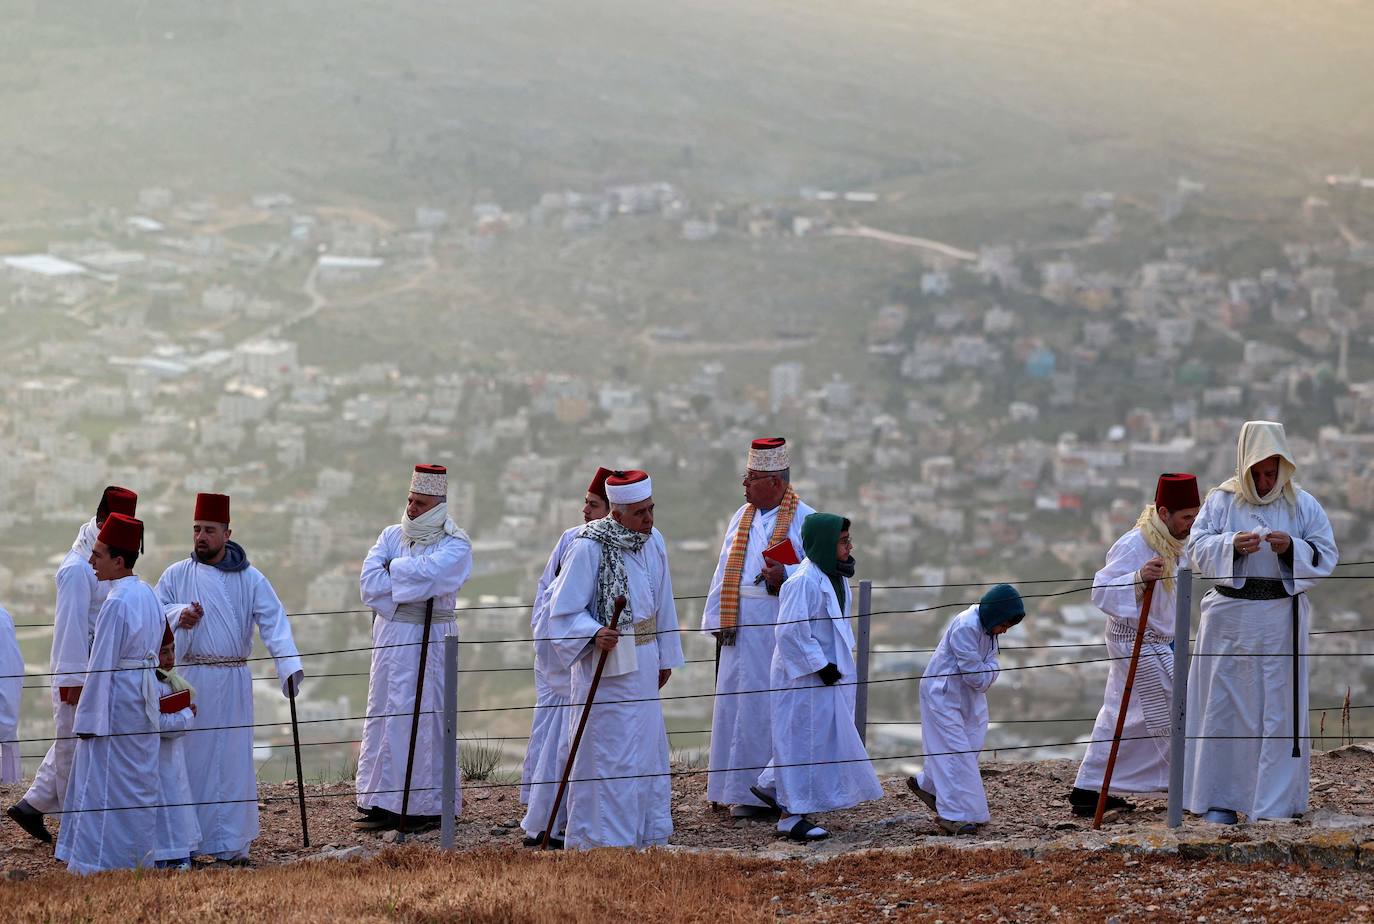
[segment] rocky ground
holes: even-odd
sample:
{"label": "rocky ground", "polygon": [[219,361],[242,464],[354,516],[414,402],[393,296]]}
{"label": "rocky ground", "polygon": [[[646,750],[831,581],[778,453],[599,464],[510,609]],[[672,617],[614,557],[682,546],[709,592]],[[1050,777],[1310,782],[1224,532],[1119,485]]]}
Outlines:
{"label": "rocky ground", "polygon": [[[736,820],[705,801],[705,774],[689,772],[674,779],[674,848],[697,851],[725,851],[768,859],[821,858],[862,850],[937,847],[1004,849],[1035,858],[1071,850],[1110,850],[1228,860],[1294,862],[1302,865],[1374,870],[1374,746],[1356,745],[1314,756],[1312,808],[1302,820],[1218,827],[1191,818],[1176,832],[1166,828],[1163,800],[1141,800],[1136,810],[1110,820],[1099,833],[1090,831],[1090,819],[1075,818],[1065,802],[1077,766],[1071,761],[984,764],[984,773],[993,819],[976,837],[954,839],[939,833],[929,812],[906,791],[902,777],[884,779],[885,798],[847,811],[815,816],[814,820],[831,830],[832,838],[813,845],[797,844],[776,836],[772,821]],[[371,855],[388,845],[383,836],[353,831],[351,784],[307,785],[311,848],[303,847],[294,785],[262,786],[262,835],[253,845],[252,860],[256,867],[281,865],[323,852]],[[456,827],[456,845],[463,850],[519,844],[522,809],[514,785],[471,781],[464,785],[464,809]],[[38,844],[5,819],[0,822],[0,870],[14,878],[60,869],[49,846]],[[0,787],[0,797],[9,805],[22,794],[22,786]],[[438,845],[437,831],[412,837],[412,841]]]}

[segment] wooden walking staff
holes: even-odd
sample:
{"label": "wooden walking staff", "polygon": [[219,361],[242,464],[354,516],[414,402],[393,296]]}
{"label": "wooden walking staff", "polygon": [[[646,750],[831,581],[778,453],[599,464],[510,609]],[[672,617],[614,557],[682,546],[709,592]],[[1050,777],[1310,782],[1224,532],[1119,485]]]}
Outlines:
{"label": "wooden walking staff", "polygon": [[[570,774],[599,684],[609,651],[602,650],[593,676],[575,735],[570,746],[570,750],[545,830],[544,829],[541,850],[549,849],[557,815],[569,781]],[[618,626],[620,617],[627,603],[624,595],[615,597],[614,610],[610,624],[612,628]]]}
{"label": "wooden walking staff", "polygon": [[306,849],[310,847],[302,769],[296,703],[296,684],[294,675],[288,679],[288,694],[290,706],[290,713],[295,761],[298,799],[303,838],[303,845]]}
{"label": "wooden walking staff", "polygon": [[1132,690],[1148,622],[1148,618],[1156,583],[1152,582],[1146,585],[1134,643],[1112,743],[1108,758],[1092,825],[1093,831],[1100,828],[1106,808],[1109,787],[1122,737]]}
{"label": "wooden walking staff", "polygon": [[434,608],[434,598],[427,599],[420,651],[416,688],[404,782],[400,821],[398,827],[398,843],[404,840],[411,786],[414,759],[418,734],[427,661],[427,655]]}

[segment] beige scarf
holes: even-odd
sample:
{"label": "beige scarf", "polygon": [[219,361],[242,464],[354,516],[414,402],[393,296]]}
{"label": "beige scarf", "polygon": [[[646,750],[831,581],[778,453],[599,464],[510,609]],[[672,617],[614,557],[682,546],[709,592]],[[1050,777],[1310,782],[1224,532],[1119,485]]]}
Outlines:
{"label": "beige scarf", "polygon": [[1158,514],[1156,507],[1152,504],[1147,504],[1135,524],[1148,545],[1164,562],[1164,576],[1161,580],[1167,592],[1172,594],[1174,590],[1174,573],[1184,548],[1185,541],[1174,538]]}

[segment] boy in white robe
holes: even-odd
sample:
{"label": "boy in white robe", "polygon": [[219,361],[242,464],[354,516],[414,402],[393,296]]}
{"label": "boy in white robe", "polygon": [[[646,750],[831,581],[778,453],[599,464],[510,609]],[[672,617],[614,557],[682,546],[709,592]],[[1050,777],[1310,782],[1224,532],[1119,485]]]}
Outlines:
{"label": "boy in white robe", "polygon": [[906,781],[909,789],[935,814],[937,825],[948,834],[973,835],[990,817],[978,762],[988,727],[987,691],[999,676],[998,637],[1025,618],[1024,603],[1013,586],[999,583],[984,594],[979,603],[956,615],[947,627],[919,683],[922,736],[926,759],[922,772]]}
{"label": "boy in white robe", "polygon": [[[552,591],[547,631],[558,662],[571,671],[571,702],[585,704],[601,652],[609,653],[593,705],[570,710],[568,734],[572,735],[585,708],[589,717],[573,764],[567,793],[566,846],[571,849],[615,846],[639,848],[666,843],[673,830],[668,742],[658,692],[683,660],[665,542],[653,525],[652,482],[642,470],[615,474],[606,481],[612,516],[588,523],[572,547]],[[627,605],[613,626],[614,600],[624,595]]]}
{"label": "boy in white robe", "polygon": [[[800,500],[790,484],[790,451],[783,437],[756,438],[750,446],[743,484],[746,502],[731,519],[703,611],[702,632],[715,638],[719,654],[711,733],[706,797],[713,803],[730,804],[732,817],[752,817],[769,811],[751,791],[759,772],[772,758],[770,680],[781,587],[802,558],[801,525],[814,509]],[[783,562],[764,556],[776,547]]]}
{"label": "boy in white robe", "polygon": [[[552,585],[559,575],[571,546],[586,524],[609,515],[609,505],[604,484],[612,471],[600,466],[584,496],[583,524],[566,530],[560,537],[538,582],[531,614],[531,628],[535,651],[534,666],[536,699],[527,751],[523,765],[520,799],[528,807],[521,824],[525,833],[524,846],[535,847],[542,844],[567,754],[567,731],[571,690],[571,673],[557,659],[548,635],[548,615]],[[566,798],[559,804],[549,845],[555,848],[562,846],[567,804]]]}
{"label": "boy in white robe", "polygon": [[60,811],[70,775],[76,740],[72,727],[90,653],[95,618],[110,590],[108,582],[98,582],[89,563],[96,538],[107,516],[112,512],[132,517],[136,515],[137,493],[116,485],[105,487],[94,517],[80,527],[75,540],[55,573],[56,598],[50,664],[54,726],[54,738],[23,798],[7,809],[7,815],[32,836],[46,843],[53,840],[43,821],[44,813]]}
{"label": "boy in white robe", "polygon": [[159,655],[159,667],[156,673],[160,703],[159,786],[156,841],[153,857],[157,868],[191,869],[191,859],[200,842],[200,832],[183,749],[183,736],[192,727],[197,708],[193,701],[195,690],[175,670],[175,640],[169,625],[165,630]]}
{"label": "boy in white robe", "polygon": [[1189,674],[1184,807],[1214,823],[1235,824],[1241,812],[1252,820],[1292,818],[1307,810],[1310,785],[1308,731],[1308,665],[1306,657],[1311,606],[1306,593],[1332,572],[1339,559],[1330,523],[1320,503],[1292,481],[1296,470],[1281,423],[1249,420],[1239,432],[1236,474],[1209,494],[1192,529],[1187,551],[1199,573],[1215,582],[1201,600],[1201,619]]}
{"label": "boy in white robe", "polygon": [[[1116,792],[1160,794],[1168,789],[1174,629],[1176,599],[1174,575],[1181,565],[1184,545],[1201,504],[1195,476],[1184,473],[1166,473],[1159,476],[1154,503],[1146,506],[1134,527],[1111,546],[1105,566],[1095,576],[1090,599],[1107,617],[1105,635],[1110,665],[1104,700],[1069,800],[1074,814],[1084,817],[1094,816],[1117,724],[1146,587],[1154,587],[1147,625],[1111,783]],[[1120,797],[1108,795],[1107,810],[1130,810],[1132,805]]]}
{"label": "boy in white robe", "polygon": [[[369,675],[367,707],[355,784],[360,830],[402,829],[413,833],[440,824],[443,755],[444,639],[458,633],[455,607],[458,593],[473,569],[470,538],[448,517],[446,467],[437,465],[416,465],[401,523],[384,529],[365,558],[360,576],[361,601],[373,611],[373,649]],[[427,604],[433,602],[409,799],[405,807],[405,780]],[[461,787],[456,791],[455,812],[461,813]]]}
{"label": "boy in white robe", "polygon": [[159,710],[155,672],[165,620],[154,592],[132,573],[142,544],[142,522],[113,512],[108,516],[93,547],[91,562],[97,579],[111,582],[109,594],[97,617],[92,648],[73,727],[78,739],[66,794],[55,855],[77,874],[150,865],[155,847],[156,806],[158,802]]}
{"label": "boy in white robe", "polygon": [[841,810],[882,796],[882,790],[854,721],[857,669],[853,657],[854,637],[847,618],[851,602],[848,582],[855,570],[848,520],[833,514],[816,513],[806,517],[801,530],[806,559],[782,587],[770,678],[772,759],[751,789],[760,802],[780,812],[778,831],[799,842],[826,838],[829,832],[807,819],[806,814]]}

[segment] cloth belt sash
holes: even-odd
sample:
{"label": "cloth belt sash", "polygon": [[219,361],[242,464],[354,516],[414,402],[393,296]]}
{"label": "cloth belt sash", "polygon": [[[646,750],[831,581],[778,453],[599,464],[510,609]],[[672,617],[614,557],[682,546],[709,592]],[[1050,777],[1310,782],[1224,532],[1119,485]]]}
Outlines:
{"label": "cloth belt sash", "polygon": [[[389,618],[393,621],[423,626],[425,621],[426,603],[413,602],[398,604],[394,615]],[[431,620],[432,624],[453,623],[456,619],[456,610],[451,608],[444,610],[436,608],[433,612]]]}
{"label": "cloth belt sash", "polygon": [[1242,587],[1238,588],[1216,585],[1214,589],[1223,596],[1230,598],[1256,601],[1263,600],[1283,599],[1292,596],[1287,591],[1283,581],[1270,578],[1249,578]]}
{"label": "cloth belt sash", "polygon": [[121,659],[116,666],[122,670],[142,670],[141,682],[144,701],[144,710],[152,729],[157,730],[160,725],[160,700],[155,675],[157,660],[151,653],[140,659]]}
{"label": "cloth belt sash", "polygon": [[228,667],[246,666],[248,662],[246,657],[219,656],[192,654],[182,658],[179,663],[183,666]]}

